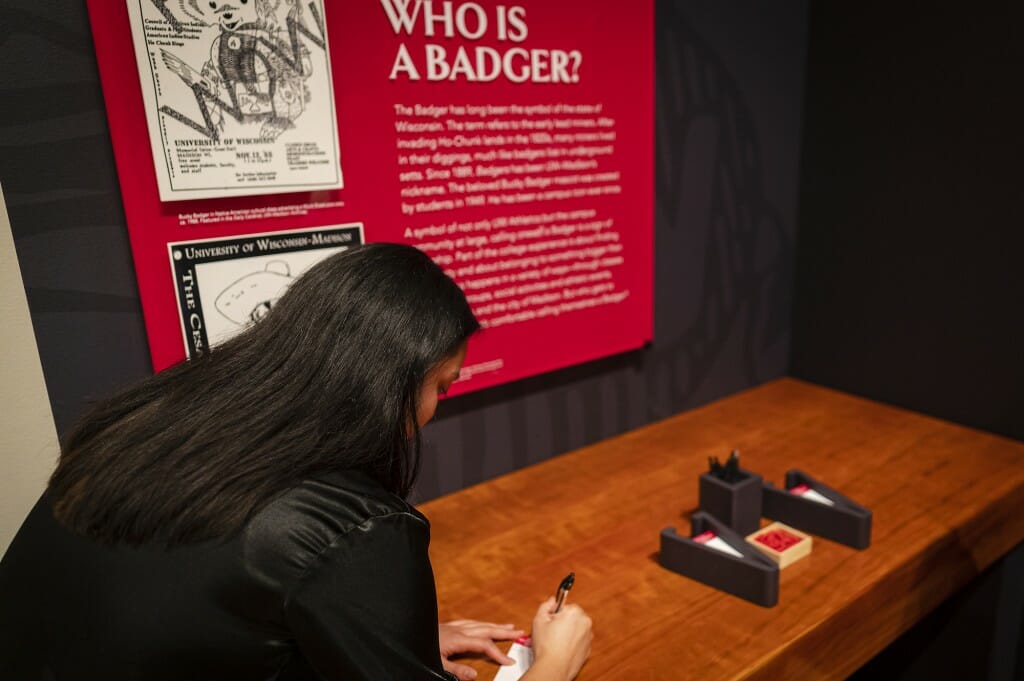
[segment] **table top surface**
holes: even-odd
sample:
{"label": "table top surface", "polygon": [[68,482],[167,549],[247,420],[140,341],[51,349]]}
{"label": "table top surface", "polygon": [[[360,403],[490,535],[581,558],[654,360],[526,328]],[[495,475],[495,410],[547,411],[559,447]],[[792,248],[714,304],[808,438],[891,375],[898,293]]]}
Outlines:
{"label": "table top surface", "polygon": [[[435,572],[441,621],[463,617],[528,626],[537,606],[571,569],[577,575],[571,597],[594,618],[594,650],[579,679],[843,679],[1024,538],[1024,444],[791,379],[782,379],[430,502],[420,507],[432,523],[431,557]],[[798,468],[873,511],[872,545],[862,552],[815,536],[812,554],[781,571],[779,604],[765,609],[662,568],[657,561],[660,531],[669,525],[688,535],[690,514],[698,508],[697,481],[711,455],[724,459],[732,449],[740,449],[742,465],[781,487],[786,469]],[[468,660],[484,680],[492,678],[498,667],[487,660]]]}

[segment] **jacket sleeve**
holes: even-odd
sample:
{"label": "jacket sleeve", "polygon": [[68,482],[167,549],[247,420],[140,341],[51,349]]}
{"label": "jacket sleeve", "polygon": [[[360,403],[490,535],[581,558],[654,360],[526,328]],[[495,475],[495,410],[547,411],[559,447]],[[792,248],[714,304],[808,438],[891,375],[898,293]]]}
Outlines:
{"label": "jacket sleeve", "polygon": [[443,671],[439,649],[436,595],[433,575],[428,556],[429,528],[424,519],[406,511],[371,518],[335,539],[312,568],[295,585],[285,603],[285,620],[307,662],[323,679],[419,681],[455,678]]}

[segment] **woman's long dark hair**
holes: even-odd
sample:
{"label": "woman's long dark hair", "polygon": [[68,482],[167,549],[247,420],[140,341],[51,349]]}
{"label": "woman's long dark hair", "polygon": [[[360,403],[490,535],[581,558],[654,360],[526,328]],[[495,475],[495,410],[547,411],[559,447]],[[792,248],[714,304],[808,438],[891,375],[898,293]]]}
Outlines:
{"label": "woman's long dark hair", "polygon": [[430,258],[410,246],[374,243],[328,257],[295,281],[264,319],[203,355],[157,374],[94,408],[62,443],[62,456],[47,489],[58,519],[70,529],[106,542],[183,544],[230,535],[269,500],[303,480],[329,471],[358,470],[368,474],[396,495],[407,496],[419,470],[420,437],[416,417],[419,392],[427,371],[452,355],[479,326],[458,286]]}

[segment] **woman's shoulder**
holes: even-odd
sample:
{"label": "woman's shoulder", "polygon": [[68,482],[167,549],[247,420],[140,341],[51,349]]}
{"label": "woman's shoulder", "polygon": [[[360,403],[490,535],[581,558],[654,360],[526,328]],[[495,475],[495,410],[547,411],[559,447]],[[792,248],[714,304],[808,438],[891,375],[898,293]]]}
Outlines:
{"label": "woman's shoulder", "polygon": [[317,564],[320,557],[327,549],[348,538],[354,529],[374,526],[373,521],[379,518],[397,516],[402,518],[401,526],[412,532],[422,532],[429,538],[429,525],[425,517],[404,500],[384,489],[375,481],[361,473],[347,471],[329,474],[306,480],[284,493],[258,512],[246,525],[240,536],[244,561],[250,571],[255,571],[276,582],[285,590]]}
{"label": "woman's shoulder", "polygon": [[426,522],[425,518],[405,500],[386,490],[376,481],[367,475],[356,471],[337,471],[306,480],[286,492],[272,502],[257,515],[276,516],[283,514],[298,520],[323,526],[325,532],[343,531],[359,525],[374,517],[399,513],[406,513]]}

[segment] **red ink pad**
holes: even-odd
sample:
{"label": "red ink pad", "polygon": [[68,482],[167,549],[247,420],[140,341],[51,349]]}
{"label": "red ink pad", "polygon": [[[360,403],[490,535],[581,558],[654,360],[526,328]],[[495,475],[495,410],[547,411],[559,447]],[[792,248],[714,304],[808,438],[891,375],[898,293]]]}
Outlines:
{"label": "red ink pad", "polygon": [[771,558],[783,568],[810,553],[812,544],[811,538],[807,535],[783,524],[775,522],[757,531],[746,537],[747,541],[763,553]]}

